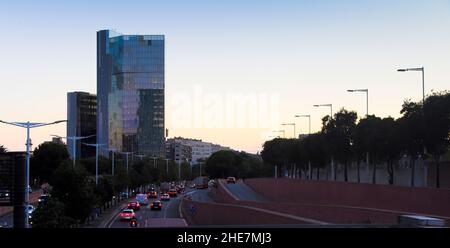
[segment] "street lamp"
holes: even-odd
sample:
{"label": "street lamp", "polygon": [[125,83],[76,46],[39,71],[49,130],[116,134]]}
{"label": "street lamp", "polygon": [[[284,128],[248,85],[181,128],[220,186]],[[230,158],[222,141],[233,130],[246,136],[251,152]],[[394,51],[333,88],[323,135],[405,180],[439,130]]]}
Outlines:
{"label": "street lamp", "polygon": [[[419,67],[421,68],[412,68],[400,69],[396,70],[399,72],[418,71],[422,72],[422,114],[424,115],[425,96],[425,71],[424,67]],[[423,164],[425,169],[424,177],[425,179],[425,185],[427,185],[427,182],[428,172],[426,168],[425,160],[423,160]],[[426,152],[426,148],[424,145],[423,150],[423,154],[427,153]],[[423,159],[423,155],[422,158]]]}
{"label": "street lamp", "polygon": [[365,92],[366,94],[366,117],[368,117],[369,101],[369,90],[367,89],[350,89],[346,91],[349,92]]}
{"label": "street lamp", "polygon": [[[351,89],[346,91],[351,92],[365,92],[366,94],[366,118],[368,118],[369,114],[369,90],[367,89]],[[369,153],[370,152],[366,151],[366,159],[367,173],[369,176]],[[358,183],[360,182],[359,173],[358,175]]]}
{"label": "street lamp", "polygon": [[129,156],[130,154],[134,154],[136,152],[118,152],[126,156],[126,169],[128,175],[129,167]]}
{"label": "street lamp", "polygon": [[[324,107],[322,106],[330,107],[330,119],[334,118],[333,117],[333,111],[332,104],[315,104],[317,105],[313,105],[313,107]],[[335,181],[336,179],[336,175],[334,171],[334,158],[332,154],[331,158],[331,162],[332,176],[334,179]]]}
{"label": "street lamp", "polygon": [[286,126],[293,126],[294,128],[294,139],[296,136],[296,132],[295,123],[284,123],[281,125]]}
{"label": "street lamp", "polygon": [[112,176],[116,175],[115,174],[114,172],[115,170],[114,161],[115,163],[114,159],[114,155],[117,150],[116,148],[110,148],[105,150],[113,152],[112,153]]}
{"label": "street lamp", "polygon": [[[27,129],[26,151],[26,182],[25,197],[25,201],[26,207],[29,203],[29,195],[30,187],[29,183],[30,171],[30,152],[31,146],[30,133],[30,129],[33,128],[39,127],[56,124],[63,122],[67,122],[67,120],[60,120],[49,123],[34,123],[27,121],[29,122],[9,122],[1,120],[0,119],[0,123],[2,123],[11,125]],[[25,216],[26,225],[28,226],[28,223],[29,215],[27,210]]]}
{"label": "street lamp", "polygon": [[413,68],[399,69],[396,71],[400,72],[417,71],[423,72],[422,73],[422,88],[423,102],[422,109],[425,101],[425,78],[424,73],[425,75],[424,67],[419,67],[421,68]]}
{"label": "street lamp", "polygon": [[145,156],[146,155],[136,154],[134,155],[138,157],[139,157],[141,161],[142,161],[142,160]]}
{"label": "street lamp", "polygon": [[[130,154],[134,154],[136,152],[118,152],[126,156],[126,167],[127,177],[129,174],[129,156]],[[127,195],[129,194],[129,190],[128,183],[127,181],[127,187],[126,192],[127,190]]]}
{"label": "street lamp", "polygon": [[166,175],[168,180],[168,174],[169,176],[168,169],[168,163],[169,159],[164,159],[166,162]]}
{"label": "street lamp", "polygon": [[154,166],[156,169],[156,159],[159,157],[151,157],[152,160],[153,158]]}
{"label": "street lamp", "polygon": [[79,139],[80,140],[92,137],[97,135],[93,134],[95,135],[83,136],[72,136],[64,137],[57,135],[51,135],[51,136],[59,138],[64,138],[68,140],[72,140],[72,152],[73,167],[75,167],[76,155],[76,143]]}
{"label": "street lamp", "polygon": [[317,105],[313,105],[313,107],[325,107],[323,106],[327,107],[330,107],[330,118],[333,118],[333,109],[332,104],[315,104]]}
{"label": "street lamp", "polygon": [[98,154],[99,147],[105,145],[103,144],[96,143],[92,144],[84,143],[82,144],[89,146],[96,147],[96,174],[95,178],[96,186],[98,186],[98,162],[99,152]]}
{"label": "street lamp", "polygon": [[311,115],[295,115],[296,118],[306,117],[309,118],[309,136],[311,133]]}

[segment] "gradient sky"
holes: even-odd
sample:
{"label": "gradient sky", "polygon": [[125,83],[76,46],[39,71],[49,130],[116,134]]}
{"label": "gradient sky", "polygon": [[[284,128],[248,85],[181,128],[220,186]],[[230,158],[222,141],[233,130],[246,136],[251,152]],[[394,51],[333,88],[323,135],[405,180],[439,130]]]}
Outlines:
{"label": "gradient sky", "polygon": [[[313,131],[319,130],[321,117],[329,112],[324,108],[311,108],[314,103],[333,103],[335,112],[342,107],[365,114],[365,95],[346,93],[347,88],[370,88],[370,114],[398,117],[401,105],[404,99],[421,100],[421,79],[419,73],[397,73],[396,68],[426,66],[426,92],[450,89],[450,0],[413,0],[341,1],[329,0],[265,1],[261,0],[247,1],[180,0],[176,1],[77,1],[1,1],[0,6],[0,119],[10,121],[50,121],[66,118],[66,91],[96,91],[96,30],[113,29],[125,34],[166,34],[166,123],[170,136],[182,136],[202,139],[252,152],[259,151],[264,140],[261,136],[262,129],[242,128],[226,129],[172,128],[171,113],[171,97],[179,92],[192,93],[195,85],[201,86],[204,92],[211,94],[242,93],[278,94],[280,98],[280,122],[292,122],[294,114],[312,114]],[[10,150],[24,150],[25,130],[0,124],[0,142]],[[65,135],[65,124],[32,130],[33,146],[50,139],[50,134]],[[307,133],[307,120],[296,120],[298,132]],[[292,128],[287,128],[286,135],[292,135]]]}

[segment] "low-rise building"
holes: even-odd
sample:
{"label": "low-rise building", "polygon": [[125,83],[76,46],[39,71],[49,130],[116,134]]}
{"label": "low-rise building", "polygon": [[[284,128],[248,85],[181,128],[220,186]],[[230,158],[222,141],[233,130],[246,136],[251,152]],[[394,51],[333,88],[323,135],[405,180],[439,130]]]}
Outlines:
{"label": "low-rise building", "polygon": [[212,154],[218,151],[223,150],[230,150],[230,148],[208,142],[205,142],[199,139],[193,139],[177,137],[166,140],[166,158],[173,160],[177,163],[186,161],[192,164],[197,164],[208,158]]}

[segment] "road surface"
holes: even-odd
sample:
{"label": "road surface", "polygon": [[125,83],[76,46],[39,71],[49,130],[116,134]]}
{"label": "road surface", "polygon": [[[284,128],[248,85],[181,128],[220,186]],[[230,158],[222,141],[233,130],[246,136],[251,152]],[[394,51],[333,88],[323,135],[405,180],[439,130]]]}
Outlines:
{"label": "road surface", "polygon": [[13,212],[12,212],[10,213],[9,213],[5,215],[0,218],[0,226],[4,228],[12,228],[13,226]]}
{"label": "road surface", "polygon": [[245,201],[266,202],[270,201],[265,197],[259,193],[250,188],[249,186],[244,183],[240,181],[239,181],[234,184],[232,184],[224,183],[225,187],[234,195],[240,200]]}

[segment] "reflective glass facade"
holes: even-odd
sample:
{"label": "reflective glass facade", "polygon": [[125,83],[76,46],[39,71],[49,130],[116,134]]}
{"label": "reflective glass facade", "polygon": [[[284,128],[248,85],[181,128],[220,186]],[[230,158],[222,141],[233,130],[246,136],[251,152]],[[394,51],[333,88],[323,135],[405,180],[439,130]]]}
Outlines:
{"label": "reflective glass facade", "polygon": [[98,143],[106,144],[108,148],[115,148],[120,151],[159,156],[164,156],[165,147],[164,142],[164,35],[122,35],[109,30],[97,31],[97,85],[98,107]]}

